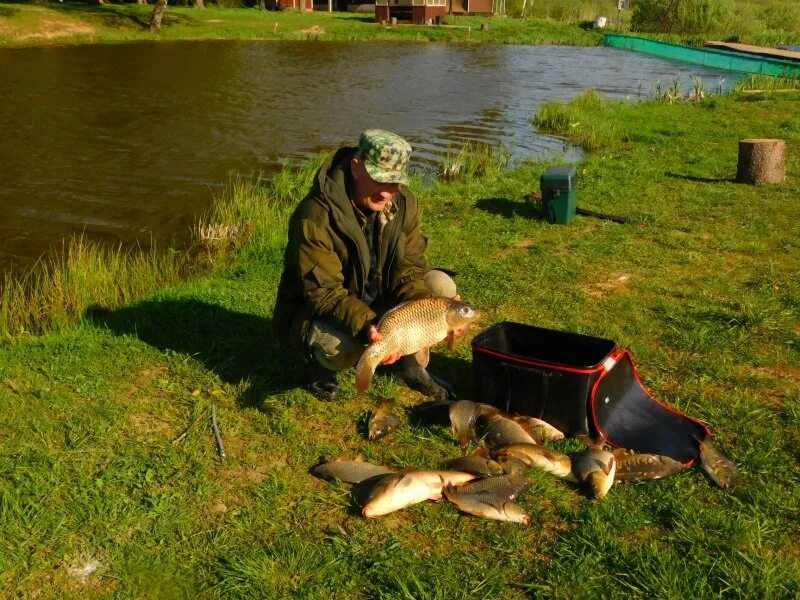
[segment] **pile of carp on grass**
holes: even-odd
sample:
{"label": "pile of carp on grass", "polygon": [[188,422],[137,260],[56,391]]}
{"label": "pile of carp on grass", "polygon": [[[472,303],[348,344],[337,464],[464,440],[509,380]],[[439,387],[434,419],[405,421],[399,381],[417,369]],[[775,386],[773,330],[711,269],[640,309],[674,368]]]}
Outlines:
{"label": "pile of carp on grass", "polygon": [[[664,478],[679,472],[684,465],[667,456],[606,451],[603,440],[584,440],[587,447],[581,452],[566,454],[543,446],[541,442],[562,439],[565,435],[546,422],[531,417],[507,415],[492,406],[467,400],[426,402],[411,409],[417,420],[449,424],[464,453],[474,439],[476,427],[488,445],[471,454],[446,461],[441,470],[396,470],[358,460],[334,459],[314,467],[311,472],[318,477],[355,484],[354,495],[365,517],[381,516],[420,502],[445,498],[464,513],[529,525],[530,517],[515,500],[531,486],[523,472],[528,468],[538,468],[585,487],[593,498],[603,498],[615,481]],[[377,367],[386,357],[396,353],[404,356],[413,355],[423,368],[428,366],[430,347],[446,339],[452,350],[454,330],[466,328],[479,313],[458,298],[434,297],[405,302],[386,312],[376,327],[382,338],[366,348],[356,368],[356,390],[361,393],[368,388]],[[698,440],[702,466],[720,487],[728,487],[736,476],[736,467],[707,441]],[[399,425],[399,418],[390,412],[384,400],[375,407],[368,424],[369,440],[378,439]]]}
{"label": "pile of carp on grass", "polygon": [[[315,467],[310,471],[317,477],[355,484],[354,495],[365,517],[381,516],[424,501],[445,498],[465,514],[529,525],[530,517],[516,501],[531,485],[524,473],[527,468],[538,468],[583,487],[592,498],[603,498],[616,481],[660,479],[676,474],[683,469],[683,464],[669,457],[651,454],[626,453],[622,448],[612,452],[605,449],[603,440],[594,441],[581,437],[587,446],[583,451],[568,454],[543,446],[543,442],[564,439],[564,434],[544,421],[530,417],[506,414],[493,406],[466,400],[452,401],[429,401],[413,407],[411,413],[416,421],[437,424],[449,424],[464,453],[479,432],[486,444],[469,454],[445,461],[441,470],[397,470],[356,459],[334,458]],[[720,487],[727,488],[736,476],[736,468],[707,441],[699,441],[702,466]],[[368,420],[368,439],[376,440],[394,430],[401,420],[389,410],[388,400],[380,400]]]}

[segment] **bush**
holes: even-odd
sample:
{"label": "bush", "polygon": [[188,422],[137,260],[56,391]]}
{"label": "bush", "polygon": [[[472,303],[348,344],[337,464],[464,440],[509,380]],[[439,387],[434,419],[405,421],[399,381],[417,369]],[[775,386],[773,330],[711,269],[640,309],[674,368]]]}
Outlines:
{"label": "bush", "polygon": [[693,33],[723,33],[729,30],[734,18],[734,6],[731,0],[682,0],[678,2],[672,3],[667,0],[638,0],[634,6],[631,21],[631,30],[643,32],[658,32],[665,28],[671,27],[671,32],[680,34]]}
{"label": "bush", "polygon": [[[549,19],[566,22],[575,23],[594,20],[597,15],[604,15],[608,17],[616,14],[617,0],[527,0],[525,12],[526,17],[542,19]],[[523,0],[509,0],[506,5],[506,14],[513,17],[521,17]]]}
{"label": "bush", "polygon": [[800,32],[800,6],[793,4],[779,4],[763,8],[760,12],[760,18],[766,25],[769,30]]}

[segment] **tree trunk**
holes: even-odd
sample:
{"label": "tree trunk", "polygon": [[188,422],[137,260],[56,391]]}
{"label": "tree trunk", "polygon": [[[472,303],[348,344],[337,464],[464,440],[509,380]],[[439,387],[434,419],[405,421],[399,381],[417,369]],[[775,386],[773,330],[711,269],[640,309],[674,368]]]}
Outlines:
{"label": "tree trunk", "polygon": [[137,5],[147,5],[147,0],[137,0]]}
{"label": "tree trunk", "polygon": [[204,0],[194,0],[194,8],[199,9],[204,9]]}
{"label": "tree trunk", "polygon": [[737,174],[737,181],[743,183],[757,184],[764,183],[780,183],[785,181],[785,141],[777,139],[746,139],[739,142],[739,148]]}
{"label": "tree trunk", "polygon": [[161,31],[161,23],[165,9],[167,4],[167,0],[156,0],[150,23],[150,32],[156,33]]}
{"label": "tree trunk", "polygon": [[257,6],[259,10],[265,10],[266,8],[265,4],[265,0],[258,0]]}

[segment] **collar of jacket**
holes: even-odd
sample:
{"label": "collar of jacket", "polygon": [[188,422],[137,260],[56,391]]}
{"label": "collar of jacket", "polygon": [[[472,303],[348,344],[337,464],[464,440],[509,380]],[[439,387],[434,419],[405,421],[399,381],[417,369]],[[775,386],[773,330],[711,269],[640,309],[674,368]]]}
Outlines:
{"label": "collar of jacket", "polygon": [[[362,222],[365,218],[352,202],[347,192],[345,169],[349,168],[350,161],[358,148],[352,147],[346,147],[340,149],[322,165],[317,174],[315,183],[320,199],[326,201],[333,215],[333,220],[342,233],[351,239],[358,249],[362,276],[360,288],[365,284],[369,267],[369,250],[362,228]],[[381,212],[378,220],[381,231],[384,225],[394,219],[398,212],[399,208],[395,202],[390,202]]]}

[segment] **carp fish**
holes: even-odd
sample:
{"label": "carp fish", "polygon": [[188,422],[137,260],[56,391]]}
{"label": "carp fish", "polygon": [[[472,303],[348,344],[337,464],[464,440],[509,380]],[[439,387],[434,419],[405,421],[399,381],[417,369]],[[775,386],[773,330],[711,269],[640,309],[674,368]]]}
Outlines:
{"label": "carp fish", "polygon": [[532,443],[511,443],[495,449],[495,457],[506,457],[515,459],[528,467],[537,467],[560,477],[567,477],[572,469],[572,463],[570,458],[567,454]]}
{"label": "carp fish", "polygon": [[412,471],[392,474],[380,477],[369,491],[362,509],[363,516],[368,517],[382,516],[409,506],[428,500],[439,500],[442,496],[442,490],[445,485],[450,484],[460,485],[474,480],[477,476],[473,474],[455,471]]}
{"label": "carp fish", "polygon": [[384,466],[376,465],[366,462],[358,455],[355,460],[348,460],[342,457],[338,457],[323,463],[315,467],[310,472],[321,479],[342,481],[346,483],[357,484],[372,477],[394,473],[394,470]]}
{"label": "carp fish", "polygon": [[530,434],[537,444],[543,441],[555,441],[564,439],[564,433],[543,420],[527,416],[517,415],[512,417],[515,422],[522,426],[525,431]]}
{"label": "carp fish", "polygon": [[462,512],[491,519],[519,523],[525,526],[530,526],[530,517],[520,505],[515,502],[497,496],[487,491],[468,493],[449,485],[443,489],[444,496]]}
{"label": "carp fish", "polygon": [[681,463],[667,456],[643,453],[625,454],[619,454],[614,452],[616,468],[615,473],[615,481],[630,481],[650,479],[662,479],[673,475],[681,471],[683,467]]}
{"label": "carp fish", "polygon": [[536,444],[536,442],[533,438],[522,426],[512,419],[503,416],[499,414],[494,414],[481,419],[485,426],[486,438],[487,443],[494,447],[499,447],[517,443]]}
{"label": "carp fish", "polygon": [[387,399],[381,398],[375,406],[369,418],[367,426],[368,432],[368,440],[373,441],[383,437],[398,427],[400,423],[399,417],[389,411],[389,407]]}
{"label": "carp fish", "polygon": [[708,439],[704,440],[694,437],[698,443],[700,452],[700,459],[702,467],[712,480],[721,488],[725,489],[733,485],[738,476],[738,470],[732,462],[715,448]]}
{"label": "carp fish", "polygon": [[612,453],[604,449],[604,439],[595,442],[584,438],[583,441],[588,445],[586,449],[571,456],[572,464],[572,472],[567,476],[567,480],[579,483],[586,483],[593,497],[599,499],[605,496],[613,484],[616,470],[616,460]]}
{"label": "carp fish", "polygon": [[449,413],[452,431],[459,443],[462,453],[469,445],[474,439],[474,426],[481,413],[481,404],[467,400],[461,400],[453,402],[449,409]]}
{"label": "carp fish", "polygon": [[488,492],[499,498],[507,500],[516,500],[523,493],[531,487],[531,482],[521,475],[500,475],[502,476],[489,477],[463,486],[458,489],[459,492],[468,493],[473,493]]}
{"label": "carp fish", "polygon": [[490,477],[504,474],[504,468],[500,464],[488,457],[488,453],[484,448],[479,448],[472,454],[448,460],[443,465],[449,469],[471,473],[485,477]]}
{"label": "carp fish", "polygon": [[462,301],[441,297],[432,297],[404,302],[386,312],[377,324],[377,329],[383,339],[368,346],[362,355],[356,367],[356,389],[360,394],[368,388],[378,365],[391,354],[414,355],[420,366],[427,367],[430,355],[428,348],[447,338],[449,347],[453,347],[453,329],[468,325],[478,315],[475,310]]}

